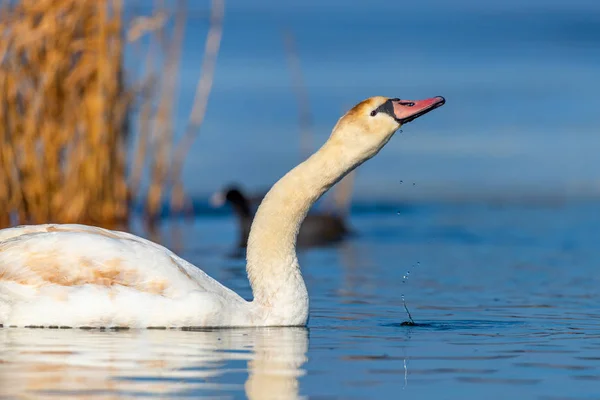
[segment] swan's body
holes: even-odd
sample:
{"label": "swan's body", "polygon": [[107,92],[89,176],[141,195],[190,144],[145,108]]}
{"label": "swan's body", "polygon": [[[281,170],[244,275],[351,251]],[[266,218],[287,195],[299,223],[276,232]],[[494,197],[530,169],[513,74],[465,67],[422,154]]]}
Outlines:
{"label": "swan's body", "polygon": [[376,154],[401,125],[443,104],[443,97],[414,102],[375,97],[358,104],[338,121],[329,140],[312,156],[280,179],[264,198],[255,216],[248,241],[247,270],[254,297],[253,301],[248,302],[166,248],[130,234],[81,225],[48,225],[26,226],[0,230],[0,323],[6,326],[83,327],[174,327],[299,326],[307,324],[309,308],[308,295],[295,252],[296,237],[301,223],[312,204],[348,172]]}
{"label": "swan's body", "polygon": [[36,225],[0,230],[0,323],[10,326],[170,327],[175,326],[239,326],[260,325],[262,321],[254,320],[253,306],[197,268],[162,246],[130,234],[82,225]]}

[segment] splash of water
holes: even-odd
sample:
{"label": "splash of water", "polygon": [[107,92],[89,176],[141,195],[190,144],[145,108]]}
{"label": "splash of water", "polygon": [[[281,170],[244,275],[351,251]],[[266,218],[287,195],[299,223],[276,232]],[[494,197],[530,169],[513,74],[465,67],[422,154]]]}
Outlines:
{"label": "splash of water", "polygon": [[[415,325],[415,322],[407,306],[407,305],[404,293],[401,293],[401,297],[403,306],[406,312],[409,319],[410,320],[405,323],[402,324],[411,325]],[[403,276],[402,284],[406,284],[411,272],[412,271],[408,270],[407,271]],[[417,262],[416,264],[411,267],[412,268],[416,267],[420,265],[420,262]],[[412,186],[416,186],[416,182],[415,184],[413,181]],[[400,180],[400,184],[402,184],[404,180]],[[400,215],[400,211],[397,211],[397,215]]]}
{"label": "splash of water", "polygon": [[404,295],[403,293],[401,296],[404,308],[408,316],[410,324],[413,325],[415,324],[414,319],[413,319],[411,314],[407,306]]}
{"label": "splash of water", "polygon": [[[401,297],[403,305],[409,319],[409,324],[414,325],[415,325],[415,322],[407,306],[404,293],[401,293]],[[411,272],[412,271],[408,270],[407,271],[403,276],[402,284],[406,284],[409,278]],[[417,262],[416,264],[412,266],[412,268],[420,266],[420,262]]]}

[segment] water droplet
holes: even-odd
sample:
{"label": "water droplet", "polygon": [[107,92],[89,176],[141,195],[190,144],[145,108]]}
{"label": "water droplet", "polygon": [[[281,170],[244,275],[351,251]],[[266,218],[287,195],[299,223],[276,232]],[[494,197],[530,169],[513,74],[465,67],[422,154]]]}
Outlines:
{"label": "water droplet", "polygon": [[411,185],[416,186],[416,183],[412,182],[414,183]]}
{"label": "water droplet", "polygon": [[403,182],[403,180],[400,180],[400,184],[404,183]]}

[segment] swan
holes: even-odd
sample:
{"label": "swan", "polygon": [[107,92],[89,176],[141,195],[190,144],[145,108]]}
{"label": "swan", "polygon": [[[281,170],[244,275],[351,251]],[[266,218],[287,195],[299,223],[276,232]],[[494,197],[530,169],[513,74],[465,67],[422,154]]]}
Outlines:
{"label": "swan", "polygon": [[[333,212],[309,212],[301,223],[295,244],[299,247],[304,247],[319,246],[340,241],[350,233],[343,215],[339,215]],[[239,230],[237,248],[246,248],[254,215],[251,209],[251,200],[246,197],[242,192],[240,188],[235,185],[231,185],[220,191],[215,193],[211,198],[211,204],[217,207],[222,205],[226,202],[230,204],[234,212],[237,219]]]}
{"label": "swan", "polygon": [[22,226],[0,230],[0,325],[11,327],[86,328],[115,327],[142,328],[306,326],[309,315],[309,299],[295,251],[296,237],[300,225],[312,204],[345,175],[378,153],[401,126],[443,105],[446,100],[441,96],[415,101],[377,96],[360,102],[339,119],[327,141],[311,156],[281,178],[265,196],[255,215],[248,241],[246,269],[253,295],[253,301],[246,300],[193,265],[162,246],[131,234],[78,224],[50,224]]}

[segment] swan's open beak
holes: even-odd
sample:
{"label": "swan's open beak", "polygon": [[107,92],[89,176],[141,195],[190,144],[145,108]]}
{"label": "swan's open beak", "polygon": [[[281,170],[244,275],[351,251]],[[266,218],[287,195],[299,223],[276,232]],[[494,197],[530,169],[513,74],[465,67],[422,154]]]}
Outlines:
{"label": "swan's open beak", "polygon": [[445,99],[441,96],[436,96],[438,97],[420,100],[408,100],[394,99],[392,100],[394,116],[398,123],[403,124],[411,121],[445,104]]}

